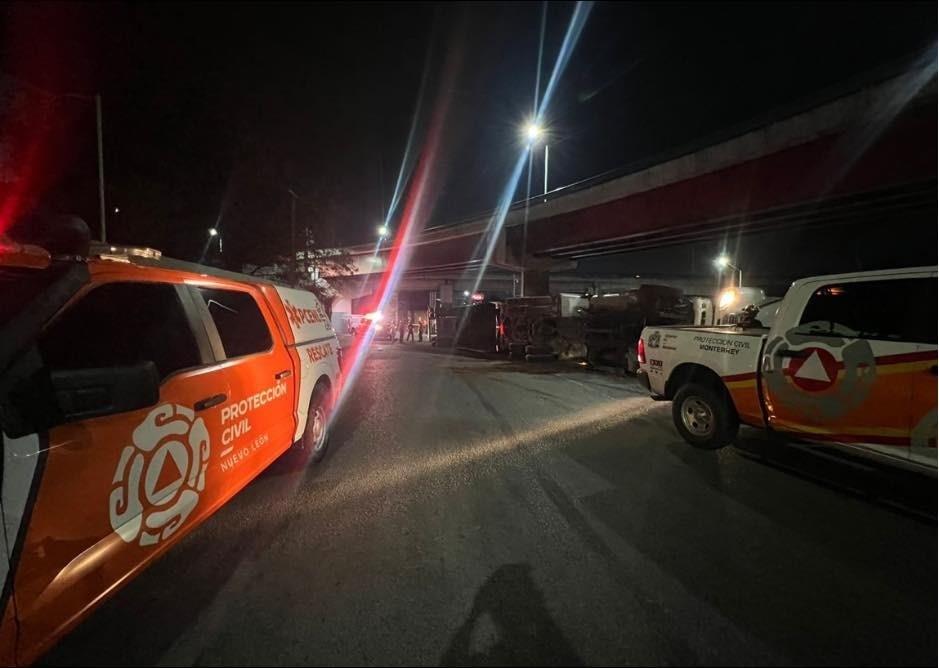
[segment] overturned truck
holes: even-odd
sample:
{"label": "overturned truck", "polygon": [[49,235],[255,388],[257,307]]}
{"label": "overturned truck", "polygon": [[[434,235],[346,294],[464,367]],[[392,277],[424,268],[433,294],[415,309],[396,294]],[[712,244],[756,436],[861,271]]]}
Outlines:
{"label": "overturned truck", "polygon": [[588,364],[620,367],[630,374],[638,371],[637,345],[642,329],[647,326],[662,325],[689,325],[694,323],[694,311],[691,303],[679,289],[657,285],[643,285],[638,288],[620,293],[593,297],[583,315],[583,330]]}
{"label": "overturned truck", "polygon": [[529,361],[546,361],[558,358],[564,359],[584,356],[582,321],[579,314],[586,307],[587,299],[578,295],[562,294],[511,298],[504,301],[499,328],[500,350],[506,351],[514,358],[523,358]]}

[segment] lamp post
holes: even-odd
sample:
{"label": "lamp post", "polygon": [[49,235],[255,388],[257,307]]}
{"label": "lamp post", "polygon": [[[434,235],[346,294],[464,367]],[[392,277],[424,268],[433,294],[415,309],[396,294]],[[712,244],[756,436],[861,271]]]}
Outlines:
{"label": "lamp post", "polygon": [[286,191],[291,197],[290,224],[290,245],[291,255],[288,270],[291,284],[297,284],[297,259],[296,236],[296,202],[299,197],[295,191],[291,188],[287,186]]}
{"label": "lamp post", "polygon": [[738,288],[742,287],[742,270],[737,266],[731,263],[730,258],[726,255],[723,254],[714,259],[715,266],[722,271],[726,268],[731,268],[737,272],[737,286]]}
{"label": "lamp post", "polygon": [[[520,283],[520,295],[525,297],[525,256],[527,252],[527,230],[529,210],[532,163],[534,145],[545,136],[545,130],[537,121],[533,120],[526,124],[522,130],[522,135],[527,144],[529,155],[529,169],[528,184],[529,192],[526,192],[525,211],[522,234],[521,270]],[[544,181],[543,200],[547,201],[549,148],[546,140],[544,146]]]}
{"label": "lamp post", "polygon": [[[541,140],[545,133],[544,127],[535,122],[530,122],[525,128],[524,133],[529,145],[529,151],[533,148],[534,144]],[[549,144],[545,140],[544,145],[544,183],[543,196],[546,201],[548,189]]]}
{"label": "lamp post", "polygon": [[219,251],[220,256],[223,252],[223,248],[222,237],[218,228],[214,227],[208,229],[208,233],[210,238],[217,237],[218,239]]}

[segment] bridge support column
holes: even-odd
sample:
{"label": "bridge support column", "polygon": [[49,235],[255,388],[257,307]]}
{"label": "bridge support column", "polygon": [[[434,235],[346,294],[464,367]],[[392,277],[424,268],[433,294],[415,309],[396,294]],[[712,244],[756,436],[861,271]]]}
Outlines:
{"label": "bridge support column", "polygon": [[532,296],[545,295],[549,294],[549,272],[544,269],[526,269],[524,272],[524,279],[523,283],[525,296]]}
{"label": "bridge support column", "polygon": [[439,299],[442,304],[453,304],[453,286],[450,282],[446,282],[439,286]]}

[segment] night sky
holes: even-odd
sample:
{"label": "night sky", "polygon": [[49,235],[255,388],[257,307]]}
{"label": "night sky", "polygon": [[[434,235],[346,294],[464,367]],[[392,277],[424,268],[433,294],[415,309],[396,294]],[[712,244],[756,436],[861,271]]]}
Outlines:
{"label": "night sky", "polygon": [[[440,188],[431,221],[438,225],[493,208],[520,150],[518,127],[532,111],[542,4],[271,4],[4,4],[1,72],[49,92],[103,94],[110,239],[150,245],[181,257],[198,258],[211,225],[223,229],[228,264],[271,255],[287,245],[290,187],[299,194],[298,219],[324,244],[370,241],[390,200],[423,80],[426,85],[418,119],[418,139],[435,107],[448,101],[439,161],[434,168]],[[900,67],[936,45],[936,3],[790,4],[616,3],[595,6],[547,115],[551,130],[551,188],[634,163],[754,120],[773,118],[781,109],[818,96],[879,69]],[[55,98],[54,132],[45,133],[34,197],[45,208],[80,213],[94,228],[97,218],[93,105],[81,98]],[[543,78],[553,63],[574,4],[550,3],[547,13]],[[0,155],[6,174],[18,160]]]}

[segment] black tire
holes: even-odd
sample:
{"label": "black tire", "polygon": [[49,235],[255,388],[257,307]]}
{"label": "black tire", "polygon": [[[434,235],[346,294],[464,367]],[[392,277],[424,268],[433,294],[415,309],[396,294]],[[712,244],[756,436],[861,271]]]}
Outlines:
{"label": "black tire", "polygon": [[525,362],[545,362],[554,361],[555,357],[553,354],[525,354]]}
{"label": "black tire", "polygon": [[676,392],[672,401],[672,414],[674,424],[685,441],[695,447],[703,449],[719,449],[731,444],[736,437],[739,427],[739,422],[735,409],[726,393],[707,385],[688,383]]}
{"label": "black tire", "polygon": [[[331,391],[325,383],[320,383],[315,388],[311,396],[306,427],[300,441],[300,447],[305,451],[310,453],[310,461],[319,462],[325,457],[329,442],[329,420],[331,415],[332,405]],[[317,418],[323,431],[322,436],[318,435]]]}

